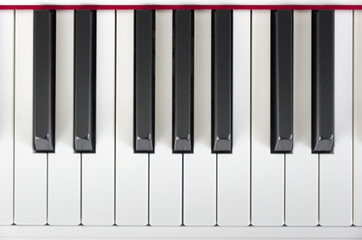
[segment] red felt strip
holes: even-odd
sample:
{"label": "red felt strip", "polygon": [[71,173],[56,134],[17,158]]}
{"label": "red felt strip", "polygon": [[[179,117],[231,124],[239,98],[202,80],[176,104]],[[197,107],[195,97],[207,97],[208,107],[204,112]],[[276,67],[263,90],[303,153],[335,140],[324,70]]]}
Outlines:
{"label": "red felt strip", "polygon": [[78,10],[82,9],[97,10],[138,10],[142,9],[159,10],[166,10],[189,9],[199,10],[206,9],[236,9],[259,10],[276,10],[281,9],[304,10],[316,10],[323,9],[346,10],[357,10],[362,9],[362,5],[0,5],[0,10],[2,9],[21,10],[19,9],[28,10],[38,10],[42,9],[57,10]]}

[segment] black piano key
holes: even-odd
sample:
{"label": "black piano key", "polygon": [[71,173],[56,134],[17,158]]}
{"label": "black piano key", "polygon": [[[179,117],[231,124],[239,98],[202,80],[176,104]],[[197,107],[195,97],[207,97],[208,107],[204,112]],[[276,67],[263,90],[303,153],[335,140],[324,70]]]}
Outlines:
{"label": "black piano key", "polygon": [[75,17],[74,66],[74,148],[76,152],[95,152],[96,126],[96,119],[95,115],[96,109],[96,11],[90,10],[75,10]]}
{"label": "black piano key", "polygon": [[173,13],[173,151],[177,153],[191,153],[193,150],[193,103],[194,63],[194,10],[174,10]]}
{"label": "black piano key", "polygon": [[55,146],[55,51],[56,15],[55,11],[45,10],[34,10],[34,50],[33,54],[34,59],[33,72],[33,145],[35,152],[54,152]]}
{"label": "black piano key", "polygon": [[271,153],[291,153],[293,146],[293,10],[276,10],[271,12]]}
{"label": "black piano key", "polygon": [[232,18],[233,20],[232,10],[213,10],[212,13],[212,153],[232,153],[232,44],[233,46],[232,37]]}
{"label": "black piano key", "polygon": [[155,40],[154,36],[155,24],[155,15],[153,10],[135,10],[134,33],[134,101],[134,151],[137,153],[154,153],[154,147],[154,85],[155,71],[154,67],[155,63]]}
{"label": "black piano key", "polygon": [[328,153],[332,152],[334,143],[334,10],[319,10],[317,11],[312,11],[312,153]]}

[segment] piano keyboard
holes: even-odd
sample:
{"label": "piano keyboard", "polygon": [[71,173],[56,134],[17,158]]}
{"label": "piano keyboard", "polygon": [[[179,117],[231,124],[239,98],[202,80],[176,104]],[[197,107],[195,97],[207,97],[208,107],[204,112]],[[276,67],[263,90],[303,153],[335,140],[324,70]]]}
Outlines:
{"label": "piano keyboard", "polygon": [[311,10],[301,8],[252,10],[235,8],[206,9],[108,9],[93,7],[85,9],[69,6],[65,9],[34,7],[29,8],[0,6],[0,193],[0,237],[150,237],[157,238],[186,237],[232,238],[237,237],[266,237],[362,238],[362,111],[360,106],[362,101],[362,46],[362,10],[320,8]]}

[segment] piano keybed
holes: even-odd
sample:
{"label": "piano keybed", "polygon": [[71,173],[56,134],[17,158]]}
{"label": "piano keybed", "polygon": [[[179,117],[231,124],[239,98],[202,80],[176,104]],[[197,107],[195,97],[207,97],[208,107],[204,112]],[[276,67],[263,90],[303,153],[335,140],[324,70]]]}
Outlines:
{"label": "piano keybed", "polygon": [[362,46],[362,7],[358,5],[332,6],[250,6],[244,5],[214,6],[196,5],[190,8],[185,5],[119,6],[40,6],[0,6],[0,193],[0,237],[73,237],[232,238],[236,237],[257,238],[362,238],[362,111],[359,104],[362,100]]}

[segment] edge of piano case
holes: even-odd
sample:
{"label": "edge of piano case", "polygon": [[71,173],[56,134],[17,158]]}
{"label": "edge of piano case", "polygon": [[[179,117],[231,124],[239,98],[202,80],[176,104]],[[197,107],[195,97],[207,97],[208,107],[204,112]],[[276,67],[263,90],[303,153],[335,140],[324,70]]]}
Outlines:
{"label": "edge of piano case", "polygon": [[0,2],[0,10],[85,10],[138,10],[179,10],[183,9],[202,10],[230,9],[235,10],[280,10],[284,9],[295,10],[318,10],[322,9],[327,10],[362,10],[362,1],[360,5],[331,5],[327,4],[313,5],[295,5],[291,4],[277,5],[246,5],[228,4],[222,5],[218,4],[212,5],[196,5],[192,4],[174,5],[161,4],[131,5],[99,5],[95,4],[89,5],[46,5],[2,5]]}

